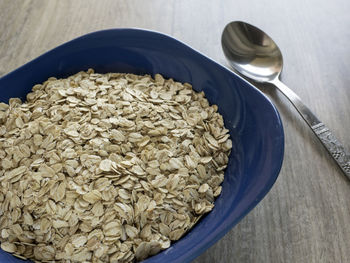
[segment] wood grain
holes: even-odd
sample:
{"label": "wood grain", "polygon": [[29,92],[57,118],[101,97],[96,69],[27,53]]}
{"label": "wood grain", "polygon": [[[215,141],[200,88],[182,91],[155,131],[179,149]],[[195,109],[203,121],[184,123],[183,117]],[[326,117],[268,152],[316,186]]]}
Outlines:
{"label": "wood grain", "polygon": [[[120,27],[136,27],[152,29],[169,34],[185,42],[216,60],[225,64],[220,44],[221,31],[228,22],[234,20],[243,20],[262,28],[272,36],[280,46],[285,60],[283,81],[292,88],[326,125],[331,128],[336,136],[346,148],[350,150],[350,53],[349,49],[350,37],[350,0],[312,0],[308,1],[298,0],[250,0],[222,1],[179,0],[175,1],[157,0],[102,1],[64,0],[57,1],[33,0],[0,0],[0,76],[5,74],[58,45],[83,34],[102,29]],[[228,262],[350,262],[350,184],[322,146],[286,99],[271,88],[261,88],[271,98],[278,108],[283,120],[285,132],[285,159],[279,178],[271,191],[261,203],[221,240],[194,261],[195,263]]]}

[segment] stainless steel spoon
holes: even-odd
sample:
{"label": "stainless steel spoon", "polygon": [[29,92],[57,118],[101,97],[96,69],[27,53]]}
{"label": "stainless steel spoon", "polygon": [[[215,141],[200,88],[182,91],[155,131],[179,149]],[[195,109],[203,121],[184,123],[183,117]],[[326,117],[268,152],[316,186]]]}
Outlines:
{"label": "stainless steel spoon", "polygon": [[236,21],[228,24],[225,28],[222,34],[222,45],[223,51],[231,66],[241,74],[251,80],[262,83],[268,83],[272,84],[284,94],[290,101],[326,148],[349,179],[350,179],[350,156],[339,141],[335,137],[332,133],[311,111],[292,90],[280,81],[279,77],[281,73],[283,65],[282,53],[276,44],[269,36],[259,29],[245,22]]}

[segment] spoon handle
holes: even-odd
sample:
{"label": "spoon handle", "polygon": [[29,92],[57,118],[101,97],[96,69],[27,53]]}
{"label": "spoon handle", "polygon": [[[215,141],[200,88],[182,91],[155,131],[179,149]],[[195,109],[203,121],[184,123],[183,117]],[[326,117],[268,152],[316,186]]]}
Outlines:
{"label": "spoon handle", "polygon": [[291,102],[309,126],[331,155],[348,178],[350,181],[350,155],[345,149],[342,144],[338,141],[331,131],[318,119],[312,112],[301,100],[297,94],[296,94],[283,83],[278,79],[277,79],[272,82]]}

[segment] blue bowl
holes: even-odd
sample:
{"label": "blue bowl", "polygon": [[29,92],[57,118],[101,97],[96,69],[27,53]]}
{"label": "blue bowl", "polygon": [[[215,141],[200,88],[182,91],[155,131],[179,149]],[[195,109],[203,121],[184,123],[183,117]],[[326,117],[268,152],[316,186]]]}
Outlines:
{"label": "blue bowl", "polygon": [[[160,33],[137,29],[111,29],[88,34],[66,43],[44,54],[1,78],[0,79],[0,101],[7,102],[10,97],[18,97],[24,99],[34,84],[41,83],[52,76],[59,77],[65,77],[82,70],[93,68],[99,73],[114,72],[126,72],[138,74],[152,74],[159,73],[168,78],[173,78],[178,81],[191,83],[196,91],[204,91],[211,104],[217,104],[232,138],[233,146],[223,184],[222,193],[216,200],[214,209],[199,221],[193,229],[178,241],[172,244],[170,248],[144,261],[145,263],[164,262],[189,262],[206,250],[225,234],[259,203],[271,188],[278,176],[283,161],[284,145],[284,135],[281,120],[275,107],[261,92],[237,75],[186,45],[176,39]],[[0,262],[24,262],[1,250],[0,255]]]}

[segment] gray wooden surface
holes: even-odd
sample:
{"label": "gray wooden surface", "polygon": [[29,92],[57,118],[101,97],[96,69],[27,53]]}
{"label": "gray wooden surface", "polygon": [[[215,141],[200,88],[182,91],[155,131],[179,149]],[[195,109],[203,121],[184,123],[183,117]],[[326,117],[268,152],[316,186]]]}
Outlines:
{"label": "gray wooden surface", "polygon": [[[0,76],[5,74],[58,45],[83,34],[102,29],[120,27],[136,27],[152,29],[169,34],[185,42],[214,59],[225,64],[220,45],[221,31],[228,22],[234,20],[243,20],[261,27],[273,37],[280,46],[284,56],[285,63],[283,81],[299,94],[304,101],[334,133],[347,149],[350,149],[350,5],[350,0],[297,0],[293,1],[287,0],[230,0],[180,0],[78,1],[62,0],[58,1],[0,0]],[[268,95],[278,107],[283,120],[285,132],[285,160],[279,177],[273,188],[261,203],[221,240],[194,261],[195,263],[224,262],[350,262],[350,184],[309,129],[285,98],[272,90],[264,89]]]}

